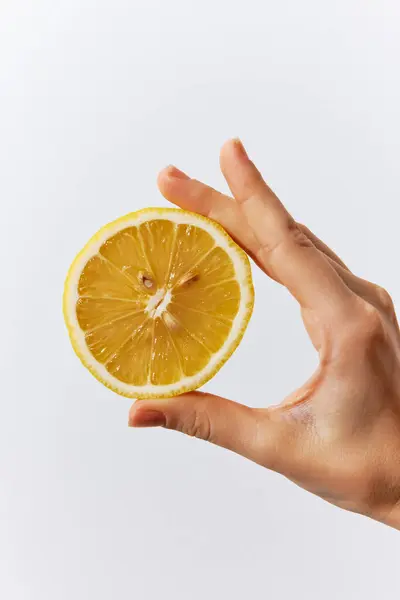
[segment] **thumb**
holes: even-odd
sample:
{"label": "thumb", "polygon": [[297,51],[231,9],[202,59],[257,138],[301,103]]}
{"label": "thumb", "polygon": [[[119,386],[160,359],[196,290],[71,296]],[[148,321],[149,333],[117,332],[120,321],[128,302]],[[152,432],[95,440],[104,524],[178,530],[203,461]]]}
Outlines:
{"label": "thumb", "polygon": [[199,392],[192,392],[180,396],[157,400],[141,400],[132,405],[129,415],[129,427],[143,427],[162,426],[168,429],[172,429],[213,443],[233,451],[258,463],[271,468],[276,468],[276,461],[279,456],[279,448],[282,442],[283,430],[283,422],[274,419],[267,409],[256,409],[216,396]]}

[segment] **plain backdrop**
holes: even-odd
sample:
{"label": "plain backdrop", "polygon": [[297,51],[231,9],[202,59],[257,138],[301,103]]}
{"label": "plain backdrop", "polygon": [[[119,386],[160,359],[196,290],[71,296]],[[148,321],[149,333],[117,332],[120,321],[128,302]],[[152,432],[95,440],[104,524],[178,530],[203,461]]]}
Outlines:
{"label": "plain backdrop", "polygon": [[[81,365],[73,353],[63,323],[61,301],[64,276],[75,254],[99,227],[122,214],[147,206],[166,206],[155,185],[157,171],[170,162],[223,191],[227,189],[218,167],[219,146],[229,137],[240,136],[269,183],[295,215],[334,248],[358,274],[387,287],[400,307],[399,237],[400,73],[400,6],[398,0],[246,0],[169,0],[0,0],[0,162],[1,243],[0,566],[0,597],[5,600],[183,600],[226,599],[389,600],[399,598],[400,533],[362,517],[338,510],[282,478],[221,449],[167,430],[128,430],[126,417],[131,403],[102,387]],[[309,376],[317,359],[304,331],[297,306],[288,293],[255,269],[256,303],[254,315],[241,347],[206,389],[255,406],[276,403]]]}

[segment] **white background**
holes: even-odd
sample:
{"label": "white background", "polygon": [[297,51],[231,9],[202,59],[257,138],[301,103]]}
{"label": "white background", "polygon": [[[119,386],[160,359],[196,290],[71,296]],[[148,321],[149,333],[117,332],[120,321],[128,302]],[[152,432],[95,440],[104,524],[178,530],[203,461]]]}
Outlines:
{"label": "white background", "polygon": [[[0,11],[1,391],[0,418],[0,597],[5,600],[148,600],[261,599],[388,600],[399,598],[400,534],[368,519],[340,511],[280,477],[228,452],[170,431],[127,429],[128,401],[103,388],[82,367],[72,352],[63,323],[61,305],[63,280],[74,255],[99,227],[124,213],[150,205],[166,205],[155,187],[156,171],[171,162],[218,188],[227,189],[218,168],[218,148],[227,137],[240,135],[266,178],[294,214],[337,250],[357,273],[387,287],[400,305],[400,274],[398,265],[400,118],[400,6],[398,0],[246,0],[204,0],[195,3],[188,0],[1,0]],[[236,353],[207,389],[259,407],[277,402],[310,374],[317,360],[303,330],[296,304],[283,290],[255,270],[256,308],[247,335]]]}

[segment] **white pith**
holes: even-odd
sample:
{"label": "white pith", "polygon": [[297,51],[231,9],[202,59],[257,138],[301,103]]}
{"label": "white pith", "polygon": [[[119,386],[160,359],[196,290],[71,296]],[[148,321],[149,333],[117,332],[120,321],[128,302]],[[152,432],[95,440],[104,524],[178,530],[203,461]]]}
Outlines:
{"label": "white pith", "polygon": [[161,288],[150,298],[145,310],[149,317],[153,319],[159,317],[164,313],[167,308],[172,296],[171,291],[164,288]]}

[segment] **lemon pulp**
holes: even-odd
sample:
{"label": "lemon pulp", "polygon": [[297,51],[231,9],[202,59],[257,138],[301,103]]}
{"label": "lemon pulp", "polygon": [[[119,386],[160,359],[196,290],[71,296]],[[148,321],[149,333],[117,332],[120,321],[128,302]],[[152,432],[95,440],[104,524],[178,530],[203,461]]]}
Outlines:
{"label": "lemon pulp", "polygon": [[[253,297],[248,259],[220,227],[206,219],[186,213],[186,221],[179,215],[174,220],[169,213],[184,213],[168,209],[159,209],[160,214],[170,217],[158,218],[150,212],[149,217],[135,224],[133,219],[122,218],[114,234],[101,236],[101,243],[90,241],[82,252],[84,260],[77,258],[67,279],[65,295],[65,311],[67,323],[75,349],[82,360],[99,379],[120,393],[141,397],[160,394],[167,395],[196,387],[210,377],[223,363],[239,342],[251,312]],[[222,351],[222,354],[207,376],[198,377]],[[223,353],[223,348],[230,336],[232,341]],[[243,311],[243,291],[248,297]],[[238,276],[238,261],[244,271]],[[225,244],[217,243],[222,235]],[[237,321],[239,310],[244,314]],[[234,323],[237,331],[232,333]]]}

